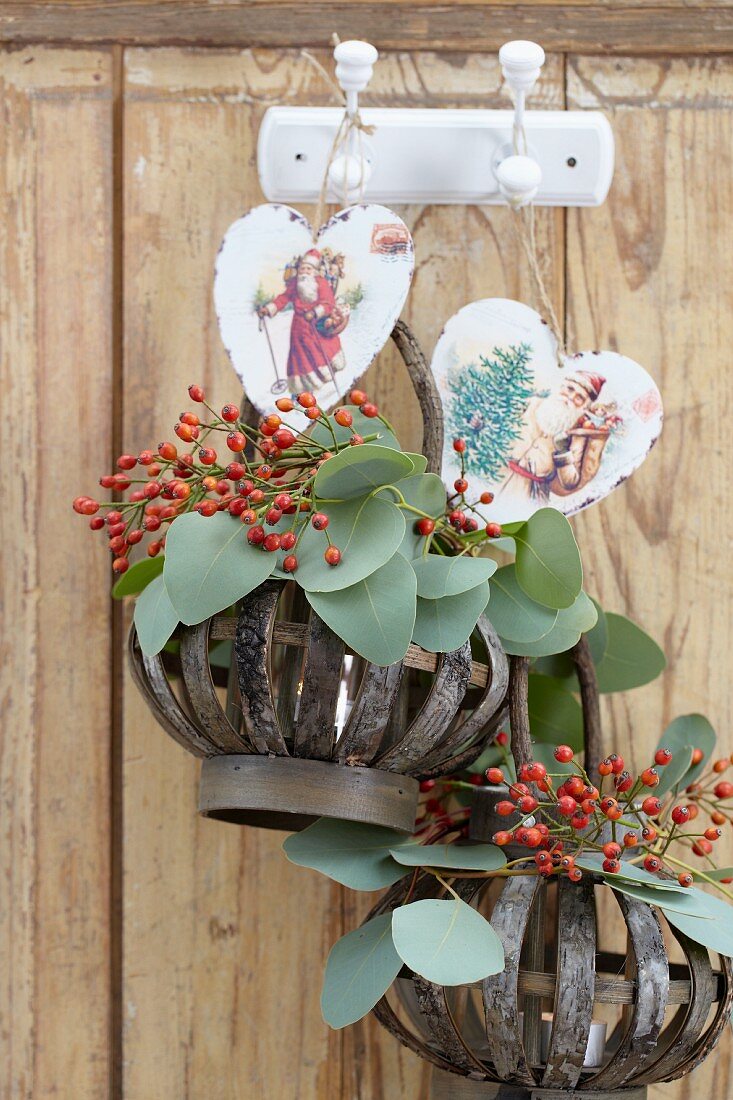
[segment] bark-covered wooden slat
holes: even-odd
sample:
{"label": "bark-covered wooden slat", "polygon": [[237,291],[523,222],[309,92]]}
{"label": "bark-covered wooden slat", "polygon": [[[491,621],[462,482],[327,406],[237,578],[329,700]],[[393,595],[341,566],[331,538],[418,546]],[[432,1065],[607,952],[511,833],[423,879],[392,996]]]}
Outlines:
{"label": "bark-covered wooden slat", "polygon": [[654,1056],[668,1001],[669,971],[666,951],[660,923],[655,910],[647,904],[633,900],[621,894],[616,894],[628,930],[635,963],[636,999],[630,1013],[629,1023],[613,1058],[592,1080],[592,1087],[599,1090],[618,1088],[643,1070]]}
{"label": "bark-covered wooden slat", "polygon": [[689,1003],[679,1007],[674,1017],[661,1034],[657,1046],[658,1055],[643,1073],[632,1078],[633,1084],[649,1084],[662,1080],[692,1053],[704,1029],[711,1008],[715,999],[717,983],[713,974],[707,949],[685,935],[671,924],[670,929],[684,952],[691,974],[691,991]]}
{"label": "bark-covered wooden slat", "polygon": [[290,754],[280,728],[274,701],[268,656],[273,624],[282,587],[279,581],[267,581],[244,599],[237,621],[235,647],[244,720],[248,735],[258,752],[286,756]]}
{"label": "bark-covered wooden slat", "polygon": [[419,770],[420,760],[438,745],[444,736],[467,690],[471,669],[470,647],[468,641],[461,649],[443,655],[437,673],[424,704],[402,738],[390,749],[377,759],[377,766],[391,770],[397,770],[410,774],[412,770]]}
{"label": "bark-covered wooden slat", "polygon": [[487,1040],[491,1060],[499,1076],[504,1080],[514,1080],[523,1084],[532,1085],[536,1082],[526,1060],[522,1042],[518,1003],[518,975],[521,951],[530,910],[536,892],[542,885],[538,876],[510,878],[496,901],[490,923],[504,945],[505,967],[501,973],[488,977],[482,982]]}
{"label": "bark-covered wooden slat", "polygon": [[226,715],[217,696],[212,680],[208,654],[208,620],[193,626],[180,626],[180,639],[181,673],[194,714],[201,729],[206,731],[206,735],[221,753],[239,753],[248,752],[250,747],[246,739],[235,730]]}
{"label": "bark-covered wooden slat", "polygon": [[517,775],[523,765],[529,763],[532,757],[528,705],[528,679],[530,659],[524,656],[510,656],[509,661],[509,675],[508,702],[512,734],[511,741],[511,751],[516,765]]}
{"label": "bark-covered wooden slat", "polygon": [[726,957],[720,956],[720,960],[724,986],[712,1023],[697,1042],[690,1056],[672,1072],[667,1073],[664,1080],[669,1081],[676,1080],[692,1072],[708,1055],[714,1048],[720,1039],[723,1032],[729,1023],[733,1006],[733,961]]}
{"label": "bark-covered wooden slat", "polygon": [[502,707],[489,722],[480,735],[475,738],[473,742],[464,748],[457,754],[446,759],[432,768],[421,770],[417,776],[421,779],[431,778],[446,774],[451,774],[469,767],[480,756],[484,749],[492,740],[494,736],[508,720],[508,708]]}
{"label": "bark-covered wooden slat", "polygon": [[424,757],[420,765],[420,777],[426,772],[457,755],[458,750],[473,743],[478,734],[488,730],[488,724],[505,699],[508,685],[509,669],[508,661],[496,632],[486,616],[482,615],[479,619],[476,628],[486,648],[488,673],[486,688],[475,707],[462,722],[459,722],[441,742],[436,750]]}
{"label": "bark-covered wooden slat", "polygon": [[316,613],[312,611],[309,628],[309,644],[306,655],[298,713],[295,720],[292,751],[294,756],[326,760],[331,759],[336,739],[336,714],[345,646],[343,641],[324,623]]}
{"label": "bark-covered wooden slat", "polygon": [[[293,732],[298,686],[302,678],[304,654],[300,648],[286,644],[279,656],[279,669],[277,677],[277,716],[284,739],[289,743]],[[304,591],[299,585],[293,583],[288,612],[289,617],[299,620],[295,625],[302,626],[307,632],[309,623],[299,621],[308,617],[310,610]],[[277,641],[273,627],[272,641]]]}
{"label": "bark-covered wooden slat", "polygon": [[423,441],[422,452],[427,460],[427,472],[441,473],[444,432],[444,421],[443,406],[433,374],[413,332],[404,321],[398,320],[393,329],[391,336],[401,355],[406,367],[421,410],[423,425]]}
{"label": "bark-covered wooden slat", "polygon": [[[547,894],[547,883],[543,880],[539,889],[535,893],[534,900],[531,907],[521,957],[521,967],[541,972],[544,968],[545,932],[545,918]],[[523,998],[523,1023],[522,1030],[525,1055],[528,1065],[534,1068],[541,1063],[542,1037],[542,995],[527,991]]]}
{"label": "bark-covered wooden slat", "polygon": [[434,984],[415,974],[413,984],[421,1011],[424,1016],[431,1036],[440,1049],[441,1053],[446,1055],[454,1066],[468,1074],[480,1075],[482,1080],[487,1078],[486,1070],[484,1066],[462,1039],[450,1009],[447,998],[446,987]]}
{"label": "bark-covered wooden slat", "polygon": [[178,702],[170,686],[160,653],[153,657],[145,657],[140,649],[134,625],[130,631],[128,642],[129,665],[133,678],[148,706],[160,725],[171,738],[194,756],[203,758],[215,754],[218,749],[190,721]]}
{"label": "bark-covered wooden slat", "polygon": [[337,757],[340,762],[351,765],[370,765],[379,751],[395,700],[398,694],[404,671],[404,664],[399,662],[390,666],[382,667],[371,664],[366,665],[359,688],[337,748]]}
{"label": "bark-covered wooden slat", "polygon": [[586,878],[575,884],[563,876],[558,883],[558,904],[557,975],[553,1012],[553,1021],[546,1066],[541,1083],[543,1088],[574,1088],[580,1077],[590,1032],[594,1004],[596,929],[593,883]]}

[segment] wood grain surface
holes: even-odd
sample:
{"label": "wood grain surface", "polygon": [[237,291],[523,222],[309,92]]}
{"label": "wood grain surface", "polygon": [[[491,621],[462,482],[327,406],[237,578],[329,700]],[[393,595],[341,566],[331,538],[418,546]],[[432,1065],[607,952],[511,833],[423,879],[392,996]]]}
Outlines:
{"label": "wood grain surface", "polygon": [[[330,944],[365,915],[374,899],[346,891],[284,861],[278,835],[197,818],[197,763],[157,727],[125,670],[121,628],[112,662],[106,555],[68,505],[77,492],[91,492],[117,441],[131,451],[169,437],[191,381],[202,381],[216,404],[237,398],[237,383],[219,339],[211,298],[212,261],[226,225],[261,197],[256,176],[256,134],[268,103],[330,103],[329,91],[297,54],[304,41],[324,41],[324,7],[314,4],[307,34],[288,3],[251,5],[64,3],[0,4],[3,37],[123,37],[120,20],[147,34],[160,16],[184,38],[213,16],[232,31],[228,48],[12,48],[1,54],[3,199],[0,332],[6,417],[5,516],[14,519],[3,553],[3,618],[14,625],[3,644],[2,875],[0,882],[0,1095],[12,1098],[224,1100],[428,1100],[431,1069],[369,1019],[341,1033],[328,1032],[319,1015],[320,976]],[[583,3],[562,5],[436,5],[360,4],[388,51],[377,67],[368,102],[381,106],[506,106],[493,47],[517,31],[575,52],[550,55],[533,106],[603,109],[613,124],[619,160],[609,200],[600,210],[538,212],[539,243],[556,308],[567,315],[571,346],[619,348],[646,366],[663,389],[667,413],[661,442],[641,471],[620,492],[576,520],[590,592],[641,622],[666,648],[670,669],[659,682],[602,705],[608,745],[643,767],[663,725],[680,711],[703,710],[729,743],[731,451],[730,433],[733,252],[725,239],[733,208],[733,59],[692,53],[730,50],[730,5],[669,4],[661,22],[642,4]],[[532,298],[527,273],[505,211],[412,206],[399,211],[413,230],[418,267],[404,315],[429,354],[447,317],[482,295]],[[389,411],[406,446],[420,447],[419,413],[403,363],[390,346],[366,376],[366,386]],[[650,1089],[650,1100],[724,1099],[733,1089],[729,1036],[694,1078]],[[277,48],[239,49],[278,9]],[[329,32],[369,34],[366,25],[330,6]],[[603,47],[670,56],[590,57]]]}

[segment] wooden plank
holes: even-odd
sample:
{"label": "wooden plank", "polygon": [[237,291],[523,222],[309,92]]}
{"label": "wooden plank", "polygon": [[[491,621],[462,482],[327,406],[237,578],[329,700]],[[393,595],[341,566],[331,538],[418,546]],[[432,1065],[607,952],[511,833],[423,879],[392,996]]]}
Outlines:
{"label": "wooden plank", "polygon": [[682,0],[650,5],[640,0],[600,4],[585,0],[574,3],[493,3],[490,20],[478,1],[427,3],[344,0],[331,4],[322,1],[305,5],[292,0],[251,3],[247,0],[213,3],[208,0],[168,0],[108,3],[103,0],[8,0],[0,5],[0,40],[15,43],[38,41],[140,45],[179,45],[286,48],[294,42],[311,47],[322,46],[336,29],[343,37],[366,38],[382,49],[496,50],[505,41],[515,38],[537,39],[554,52],[572,50],[597,53],[650,53],[725,51],[733,50],[733,12],[729,3],[686,3]]}
{"label": "wooden plank", "polygon": [[[279,850],[283,835],[197,818],[197,763],[159,729],[128,679],[124,699],[125,766],[125,888],[123,1096],[128,1100],[159,1097],[264,1100],[275,1095],[336,1100],[339,1093],[338,1036],[323,1025],[319,1007],[321,973],[328,950],[342,930],[338,888],[323,878],[290,865]],[[189,91],[217,80],[218,56],[165,52],[165,56],[133,52],[128,58],[125,119],[125,445],[134,449],[169,436],[191,380],[202,381],[215,404],[238,398],[239,386],[222,347],[213,314],[211,280],[217,245],[229,221],[258,197],[253,155],[261,108],[250,110],[241,96],[249,90],[259,96],[284,94],[291,68],[278,59],[227,54],[224,69],[231,97]]]}
{"label": "wooden plank", "polygon": [[109,52],[38,49],[0,54],[0,87],[6,120],[0,132],[2,179],[0,330],[6,471],[0,486],[4,516],[2,606],[6,628],[0,665],[3,726],[0,747],[0,785],[3,805],[0,888],[0,1094],[11,1099],[72,1093],[86,1100],[107,1095],[110,1067],[110,860],[109,801],[111,624],[108,556],[83,519],[70,513],[70,500],[82,491],[95,493],[97,472],[110,462],[112,403],[111,322],[111,58]]}
{"label": "wooden plank", "polygon": [[[568,213],[568,316],[573,348],[608,347],[625,352],[647,367],[659,385],[665,402],[665,424],[659,444],[642,469],[607,501],[574,520],[585,563],[587,588],[609,609],[630,614],[659,641],[668,655],[668,672],[655,683],[622,696],[602,699],[607,749],[618,748],[632,771],[646,766],[661,730],[676,714],[700,711],[708,715],[726,744],[731,721],[728,653],[731,647],[733,578],[725,553],[733,489],[727,473],[733,460],[733,442],[727,425],[733,382],[727,363],[733,334],[733,256],[720,237],[733,209],[733,166],[732,141],[733,63],[725,57],[615,60],[571,57],[568,62],[568,105],[610,111],[617,144],[617,169],[608,202],[599,210]],[[730,1044],[689,1078],[658,1090],[671,1100],[688,1100],[699,1095],[724,1095],[733,1088]],[[724,865],[731,857],[730,836],[716,855]],[[603,929],[611,928],[601,907],[598,921]]]}

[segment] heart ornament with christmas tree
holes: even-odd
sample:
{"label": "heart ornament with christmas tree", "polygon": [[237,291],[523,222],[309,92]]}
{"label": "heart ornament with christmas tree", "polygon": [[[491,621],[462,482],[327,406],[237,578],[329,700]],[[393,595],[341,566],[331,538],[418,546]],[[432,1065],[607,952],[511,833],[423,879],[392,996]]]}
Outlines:
{"label": "heart ornament with christmas tree", "polygon": [[337,212],[320,230],[315,241],[309,222],[296,210],[280,204],[263,204],[252,209],[228,228],[217,257],[214,286],[215,307],[225,348],[250,400],[262,414],[274,411],[276,398],[309,390],[316,393],[321,408],[330,408],[341,399],[374,359],[389,337],[407,295],[413,271],[413,245],[409,231],[400,218],[383,206],[370,204],[354,206]]}
{"label": "heart ornament with christmas tree", "polygon": [[[487,515],[500,524],[524,519],[550,504],[568,516],[604,498],[639,467],[658,438],[662,425],[662,396],[649,374],[633,360],[611,351],[583,352],[558,359],[556,338],[536,311],[521,303],[502,299],[486,299],[465,306],[448,321],[436,346],[431,365],[446,413],[446,437],[442,473],[450,492],[461,473],[461,459],[474,496],[483,491],[495,494]],[[454,449],[451,441],[460,436],[467,445],[462,454]]]}

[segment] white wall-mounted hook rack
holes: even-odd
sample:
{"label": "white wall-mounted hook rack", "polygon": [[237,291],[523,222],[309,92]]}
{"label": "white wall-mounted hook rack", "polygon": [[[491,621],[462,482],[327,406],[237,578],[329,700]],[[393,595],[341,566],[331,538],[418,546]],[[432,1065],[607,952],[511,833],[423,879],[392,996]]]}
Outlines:
{"label": "white wall-mounted hook rack", "polygon": [[[378,52],[367,43],[343,43],[335,49],[347,47],[346,74],[338,74],[343,63],[337,55],[337,76],[347,97],[347,110],[358,110],[364,123],[374,127],[373,134],[359,134],[359,149],[352,145],[331,165],[329,197],[337,202],[343,198],[345,171],[348,196],[393,206],[406,203],[522,205],[529,193],[535,206],[598,206],[604,202],[613,176],[614,146],[612,129],[603,113],[587,111],[526,111],[525,98],[540,75],[545,52],[535,43],[515,42],[502,47],[500,58],[505,77],[514,94],[514,110],[360,108],[357,97],[367,84]],[[258,167],[262,189],[269,202],[306,203],[318,200],[333,141],[345,114],[341,108],[271,107],[265,114],[258,140]],[[356,46],[373,52],[360,65],[365,70],[360,79],[355,73],[360,67]],[[508,163],[517,159],[517,153],[534,162],[536,168]],[[351,78],[362,81],[350,89],[345,82]]]}
{"label": "white wall-mounted hook rack", "polygon": [[[335,73],[336,79],[345,95],[347,114],[351,117],[357,116],[359,109],[359,94],[366,89],[373,73],[373,67],[378,58],[378,51],[369,43],[358,40],[349,40],[338,44],[332,53],[336,62]],[[364,192],[372,173],[372,160],[366,156],[362,139],[353,128],[349,133],[347,145],[332,162],[329,168],[329,193],[331,197],[354,199]]]}

